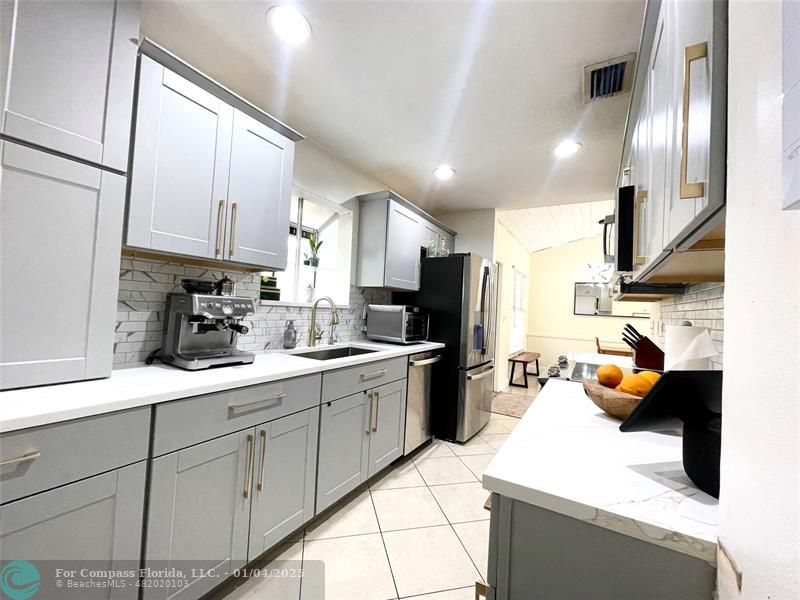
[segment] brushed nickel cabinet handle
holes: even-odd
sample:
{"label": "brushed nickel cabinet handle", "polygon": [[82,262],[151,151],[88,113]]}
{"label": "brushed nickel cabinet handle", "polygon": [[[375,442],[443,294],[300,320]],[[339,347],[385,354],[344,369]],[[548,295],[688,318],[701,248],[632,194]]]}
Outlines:
{"label": "brushed nickel cabinet handle", "polygon": [[691,199],[703,197],[705,193],[705,184],[701,182],[689,183],[687,179],[688,175],[688,147],[689,125],[690,83],[690,70],[692,61],[708,57],[708,46],[707,41],[685,47],[684,54],[683,110],[680,174],[680,199]]}
{"label": "brushed nickel cabinet handle", "polygon": [[260,431],[261,444],[260,469],[259,480],[257,484],[257,491],[262,491],[264,486],[263,485],[265,470],[265,461],[267,438],[266,430],[262,429]]}
{"label": "brushed nickel cabinet handle", "polygon": [[223,243],[223,239],[224,231],[223,233],[224,205],[225,201],[220,199],[218,207],[217,228],[216,236],[215,257],[219,257],[222,252]]}
{"label": "brushed nickel cabinet handle", "polygon": [[380,406],[379,402],[380,400],[379,392],[375,390],[374,394],[375,404],[375,415],[374,424],[372,428],[372,432],[375,433],[378,431],[379,405]]}
{"label": "brushed nickel cabinet handle", "polygon": [[11,459],[0,461],[0,466],[5,466],[15,464],[19,464],[33,461],[37,459],[41,456],[41,452],[37,451],[32,451],[21,456]]}
{"label": "brushed nickel cabinet handle", "polygon": [[387,373],[387,369],[385,368],[371,373],[365,374],[362,373],[360,376],[362,380],[366,380],[371,379],[382,376],[383,375]]}
{"label": "brushed nickel cabinet handle", "polygon": [[279,405],[286,396],[286,393],[280,393],[272,398],[265,399],[261,399],[249,402],[237,404],[230,404],[228,408],[234,414],[240,411],[252,410],[256,408],[270,408]]}
{"label": "brushed nickel cabinet handle", "polygon": [[251,434],[247,434],[247,450],[246,473],[243,494],[243,498],[249,498],[250,490],[252,486],[253,468],[254,457],[253,456],[254,436]]}
{"label": "brushed nickel cabinet handle", "polygon": [[368,426],[367,424],[366,434],[370,436],[370,428],[372,423],[373,411],[373,396],[372,392],[368,393],[369,411]]}
{"label": "brushed nickel cabinet handle", "polygon": [[238,208],[238,204],[234,201],[231,208],[231,222],[230,235],[229,252],[229,256],[234,256],[236,241],[235,243],[237,224]]}
{"label": "brushed nickel cabinet handle", "polygon": [[641,222],[641,213],[647,201],[647,190],[643,190],[638,192],[635,199],[634,210],[633,244],[634,265],[639,266],[646,264],[646,256],[640,254],[640,244],[642,239],[640,234]]}

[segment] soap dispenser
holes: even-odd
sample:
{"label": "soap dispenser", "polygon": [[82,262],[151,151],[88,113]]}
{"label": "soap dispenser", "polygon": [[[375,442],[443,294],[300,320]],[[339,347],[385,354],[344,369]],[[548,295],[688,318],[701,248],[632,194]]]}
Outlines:
{"label": "soap dispenser", "polygon": [[283,336],[283,349],[292,349],[296,347],[297,341],[297,332],[294,326],[293,320],[288,320]]}

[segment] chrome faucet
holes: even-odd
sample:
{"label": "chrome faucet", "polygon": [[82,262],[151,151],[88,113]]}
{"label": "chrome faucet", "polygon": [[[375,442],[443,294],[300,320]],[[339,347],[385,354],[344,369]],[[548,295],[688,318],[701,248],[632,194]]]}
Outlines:
{"label": "chrome faucet", "polygon": [[339,322],[338,312],[334,302],[329,296],[323,296],[316,300],[312,307],[309,331],[307,344],[311,347],[316,346],[317,340],[321,340],[322,335],[320,331],[318,334],[318,326],[316,320],[316,313],[319,302],[323,300],[327,301],[331,307],[331,316],[330,325],[329,344],[334,344],[334,337],[335,327]]}

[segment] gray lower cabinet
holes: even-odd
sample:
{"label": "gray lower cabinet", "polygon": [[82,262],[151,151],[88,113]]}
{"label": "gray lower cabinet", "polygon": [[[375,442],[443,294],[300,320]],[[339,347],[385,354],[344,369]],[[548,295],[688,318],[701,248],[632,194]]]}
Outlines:
{"label": "gray lower cabinet", "polygon": [[[53,587],[54,581],[47,575],[52,567],[71,568],[81,562],[80,568],[113,569],[137,569],[140,560],[146,465],[145,460],[131,465],[15,501],[0,506],[0,544],[3,561],[17,560],[44,561],[62,561],[57,565],[41,562],[37,565],[43,578],[39,597],[58,598],[58,591]],[[85,589],[84,598],[106,598],[132,599],[137,597],[138,587],[127,587],[123,589]]]}
{"label": "gray lower cabinet", "polygon": [[[187,586],[175,589],[145,588],[145,598],[198,598],[222,582],[226,574],[254,559],[313,517],[319,407],[303,411],[198,444],[155,458],[152,465],[146,545],[146,565],[154,569],[176,568],[185,572],[195,570]],[[214,570],[218,575],[208,576],[209,570]]]}
{"label": "gray lower cabinet", "polygon": [[[146,546],[146,566],[155,569],[217,569],[224,572],[246,564],[247,556],[252,458],[255,442],[254,429],[244,431],[231,434],[154,459],[152,466]],[[186,587],[174,589],[162,588],[145,588],[145,598],[198,598],[222,581],[196,574]]]}
{"label": "gray lower cabinet", "polygon": [[576,519],[494,493],[492,498],[487,581],[489,585],[488,600],[669,600],[707,600],[713,596],[717,570],[704,560],[612,531],[592,523]]}
{"label": "gray lower cabinet", "polygon": [[329,507],[368,478],[369,464],[369,408],[372,400],[366,391],[365,391],[321,405],[320,430],[316,509],[318,513]]}
{"label": "gray lower cabinet", "polygon": [[[0,255],[4,264],[0,274],[0,326],[3,342],[0,346],[0,390],[102,377],[111,375],[126,181],[123,176],[0,139]],[[34,319],[20,318],[21,306],[26,314],[37,315]],[[55,289],[68,291],[52,301]]]}
{"label": "gray lower cabinet", "polygon": [[319,465],[317,483],[317,513],[327,508],[368,479],[382,470],[402,455],[404,434],[406,397],[406,379],[402,379],[323,404],[320,419]]}
{"label": "gray lower cabinet", "polygon": [[382,470],[402,455],[403,450],[406,398],[406,380],[404,379],[381,386],[372,390],[373,413],[369,439],[369,459],[368,476],[371,477]]}
{"label": "gray lower cabinet", "polygon": [[319,419],[319,407],[308,410],[276,420],[256,428],[257,461],[250,515],[250,534],[248,559],[253,560],[314,517],[314,509]]}

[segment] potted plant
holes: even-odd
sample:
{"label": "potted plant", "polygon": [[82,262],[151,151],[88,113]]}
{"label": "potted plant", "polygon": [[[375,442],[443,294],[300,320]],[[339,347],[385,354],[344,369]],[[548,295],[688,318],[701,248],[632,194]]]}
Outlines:
{"label": "potted plant", "polygon": [[314,231],[308,239],[310,253],[304,253],[305,260],[303,264],[308,266],[315,267],[319,267],[319,251],[324,241],[319,240],[318,233]]}

